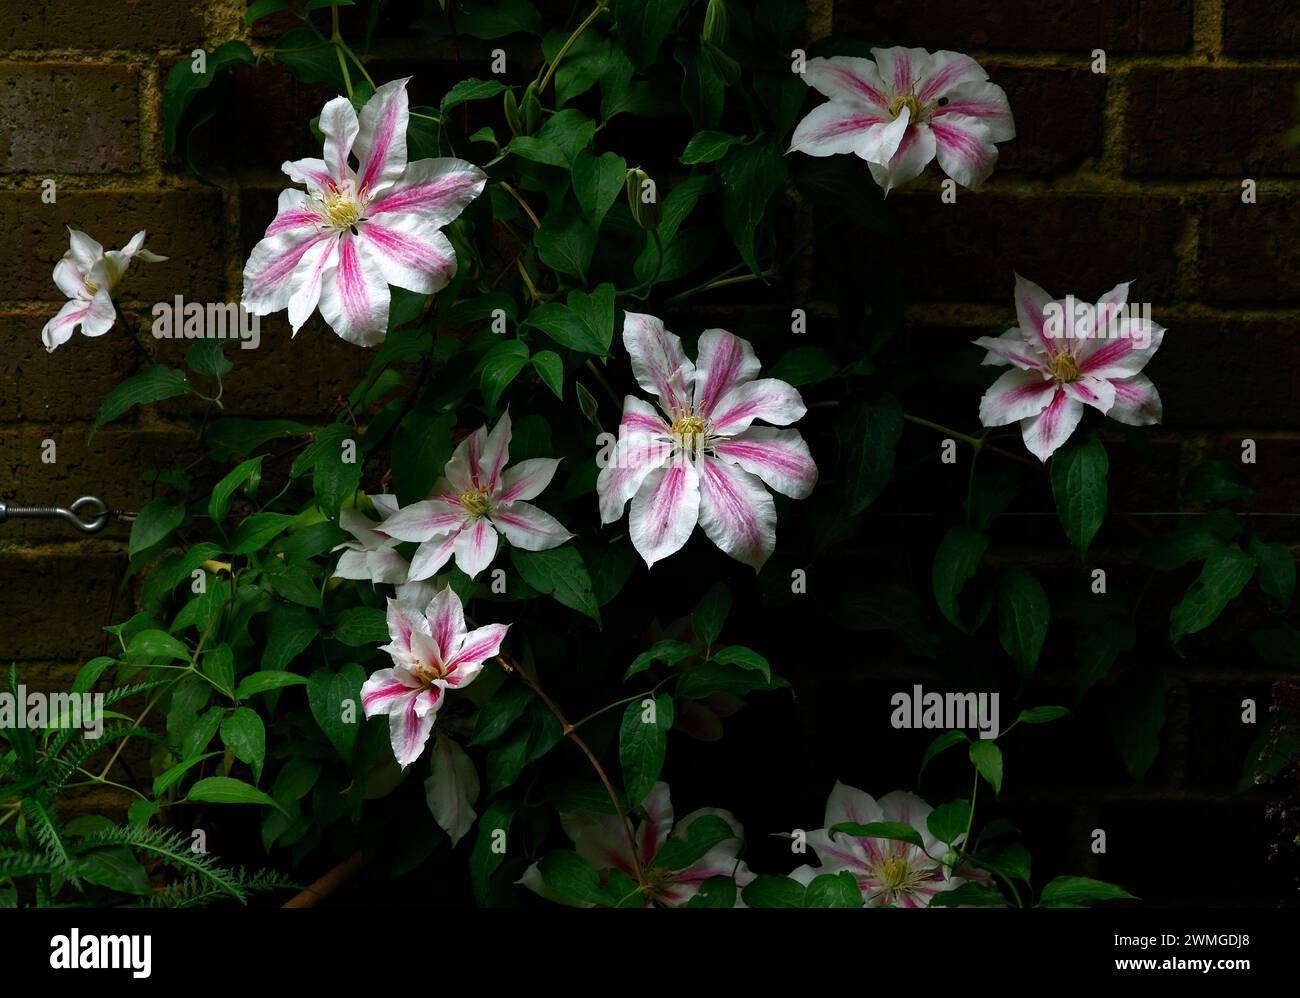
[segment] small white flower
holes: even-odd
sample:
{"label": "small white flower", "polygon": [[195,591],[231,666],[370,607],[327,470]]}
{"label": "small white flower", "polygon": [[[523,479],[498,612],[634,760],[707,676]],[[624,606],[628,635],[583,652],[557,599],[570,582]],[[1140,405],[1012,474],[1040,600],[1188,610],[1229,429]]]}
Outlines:
{"label": "small white flower", "polygon": [[68,341],[79,326],[85,336],[99,337],[111,328],[116,318],[112,295],[132,259],[137,258],[149,262],[161,262],[168,258],[152,253],[143,247],[146,231],[140,230],[123,249],[107,251],[96,241],[82,231],[69,228],[70,248],[54,267],[53,278],[56,286],[70,299],[42,329],[41,338],[49,353]]}

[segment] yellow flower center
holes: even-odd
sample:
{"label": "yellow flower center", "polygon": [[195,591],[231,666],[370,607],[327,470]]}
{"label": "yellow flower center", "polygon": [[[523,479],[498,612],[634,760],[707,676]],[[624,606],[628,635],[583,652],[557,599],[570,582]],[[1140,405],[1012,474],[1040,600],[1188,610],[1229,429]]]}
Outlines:
{"label": "yellow flower center", "polygon": [[92,296],[96,294],[98,290],[98,286],[93,282],[89,280],[85,280],[85,286],[86,288]]}
{"label": "yellow flower center", "polygon": [[679,417],[671,424],[671,434],[684,437],[693,437],[703,434],[707,427],[706,421],[695,415],[684,415]]}
{"label": "yellow flower center", "polygon": [[910,867],[906,859],[900,856],[894,856],[884,861],[879,868],[878,875],[882,885],[887,892],[892,893],[904,886],[908,879]]}
{"label": "yellow flower center", "polygon": [[415,675],[427,686],[431,685],[436,680],[444,677],[444,671],[440,666],[430,663],[421,663],[414,671]]}
{"label": "yellow flower center", "polygon": [[461,494],[459,501],[466,510],[476,517],[482,517],[488,514],[492,508],[492,503],[484,488],[472,489]]}
{"label": "yellow flower center", "polygon": [[909,93],[896,96],[890,105],[890,112],[896,119],[900,114],[903,108],[907,108],[909,112],[909,123],[915,123],[922,119],[922,108],[916,97]]}
{"label": "yellow flower center", "polygon": [[322,194],[323,220],[333,228],[340,230],[351,228],[361,219],[361,210],[357,199],[348,190],[330,186]]}
{"label": "yellow flower center", "polygon": [[1077,362],[1069,352],[1064,350],[1051,360],[1051,372],[1054,379],[1059,383],[1068,383],[1076,381],[1080,378],[1080,372]]}

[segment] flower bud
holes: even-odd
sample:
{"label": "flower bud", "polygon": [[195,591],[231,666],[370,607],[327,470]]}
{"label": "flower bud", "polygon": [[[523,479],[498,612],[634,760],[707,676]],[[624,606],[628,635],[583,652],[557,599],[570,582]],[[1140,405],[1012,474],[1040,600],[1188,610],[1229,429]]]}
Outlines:
{"label": "flower bud", "polygon": [[705,41],[717,46],[724,44],[728,35],[729,21],[728,14],[725,0],[709,0],[705,13],[702,36]]}
{"label": "flower bud", "polygon": [[523,123],[521,118],[517,101],[511,89],[505,89],[503,99],[503,110],[506,121],[514,135],[520,135],[523,130]]}
{"label": "flower bud", "polygon": [[659,224],[661,213],[655,182],[639,167],[627,170],[626,185],[626,193],[630,210],[633,218],[641,228],[648,230],[656,229]]}
{"label": "flower bud", "polygon": [[521,107],[523,120],[523,126],[525,134],[534,134],[541,123],[542,110],[540,100],[538,95],[536,81],[529,84],[525,91]]}

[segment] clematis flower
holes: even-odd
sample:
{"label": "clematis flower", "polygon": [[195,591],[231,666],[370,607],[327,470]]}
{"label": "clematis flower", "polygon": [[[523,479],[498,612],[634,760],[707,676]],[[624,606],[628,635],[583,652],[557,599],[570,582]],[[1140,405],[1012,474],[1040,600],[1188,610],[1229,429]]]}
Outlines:
{"label": "clematis flower", "polygon": [[795,129],[790,149],[821,157],[850,152],[867,161],[873,177],[886,193],[917,177],[936,156],[945,174],[964,186],[975,190],[992,174],[998,153],[995,143],[1015,138],[1015,125],[1004,90],[988,80],[986,72],[971,58],[955,52],[896,47],[871,49],[875,61],[858,57],[839,56],[809,60],[803,81],[830,99],[805,116]]}
{"label": "clematis flower", "polygon": [[1026,447],[1043,462],[1068,439],[1082,418],[1084,404],[1128,425],[1148,425],[1160,422],[1163,406],[1153,382],[1140,372],[1160,346],[1165,330],[1144,315],[1131,314],[1127,303],[1129,283],[1118,284],[1094,306],[1077,307],[1071,299],[1055,301],[1039,286],[1017,275],[1015,293],[1018,324],[998,337],[983,337],[974,342],[988,351],[982,363],[1013,366],[989,387],[980,402],[980,418],[983,426],[999,426],[1019,421]]}
{"label": "clematis flower", "polygon": [[280,194],[277,215],[249,257],[244,270],[243,305],[251,313],[262,315],[286,309],[294,334],[318,307],[329,326],[346,341],[372,347],[383,340],[388,325],[389,284],[426,295],[444,288],[457,271],[453,245],[441,231],[483,190],[487,176],[473,164],[450,157],[407,162],[408,99],[403,78],[380,86],[358,115],[349,100],[341,96],[325,104],[318,123],[324,136],[324,159],[310,158],[282,164],[282,171],[307,190],[287,189]]}
{"label": "clematis flower", "polygon": [[336,546],[332,551],[344,551],[334,570],[333,577],[397,585],[405,583],[409,568],[408,562],[394,548],[400,542],[382,531],[383,522],[398,510],[396,496],[384,494],[368,496],[380,517],[379,521],[372,520],[357,510],[350,508],[341,510],[339,523],[354,539]]}
{"label": "clematis flower", "polygon": [[[866,907],[925,908],[936,893],[952,890],[969,879],[987,879],[976,871],[962,868],[963,877],[946,874],[940,861],[949,848],[930,833],[925,820],[933,809],[916,795],[898,790],[877,801],[861,790],[836,782],[827,803],[823,829],[808,832],[807,840],[822,863],[821,867],[800,866],[790,876],[807,886],[817,875],[849,872],[856,876]],[[920,835],[926,849],[897,840],[851,836],[841,832],[831,839],[830,828],[842,823],[867,824],[878,822],[899,822],[913,826]]]}
{"label": "clematis flower", "polygon": [[461,600],[449,586],[434,597],[423,613],[390,598],[388,602],[387,618],[391,642],[380,649],[390,654],[394,667],[377,671],[362,686],[361,697],[365,717],[388,714],[392,749],[398,764],[404,769],[421,755],[448,689],[462,689],[475,679],[487,659],[497,655],[509,625],[492,624],[467,632]]}
{"label": "clematis flower", "polygon": [[42,329],[41,338],[49,353],[68,341],[79,326],[84,335],[95,337],[103,335],[111,328],[116,318],[112,295],[132,259],[137,258],[149,262],[161,262],[168,258],[153,253],[142,247],[146,232],[141,230],[120,250],[105,251],[102,245],[83,232],[69,228],[71,246],[54,268],[53,283],[70,299]]}
{"label": "clematis flower", "polygon": [[765,485],[795,499],[810,495],[818,474],[806,443],[797,431],[754,425],[756,419],[787,427],[807,412],[798,390],[778,379],[758,379],[760,364],[749,342],[718,328],[701,334],[696,364],[686,359],[679,337],[668,332],[656,316],[627,312],[622,336],[639,386],[659,399],[659,410],[635,396],[627,395],[615,447],[597,482],[602,523],[617,521],[631,498],[629,522],[632,543],[649,566],[681,549],[698,523],[710,539],[728,555],[759,570],[775,548],[775,505]]}
{"label": "clematis flower", "polygon": [[558,547],[574,535],[548,513],[526,501],[537,497],[550,482],[561,459],[534,458],[506,469],[512,430],[508,410],[490,432],[485,424],[458,445],[429,498],[403,508],[383,522],[382,532],[401,541],[420,542],[411,562],[408,581],[415,582],[431,577],[454,557],[456,566],[472,578],[489,565],[496,554],[499,532],[513,546],[533,552]]}
{"label": "clematis flower", "polygon": [[[638,857],[648,884],[644,903],[647,908],[656,902],[672,907],[682,906],[699,893],[700,886],[711,877],[733,877],[739,889],[747,885],[756,877],[738,857],[743,844],[743,827],[728,810],[701,807],[675,824],[669,786],[661,781],[655,784],[641,806],[647,817],[634,831]],[[624,825],[616,816],[572,812],[561,815],[561,824],[581,856],[600,872],[602,887],[608,882],[610,869],[632,877],[636,874]],[[694,821],[705,815],[719,816],[733,831],[735,837],[717,844],[702,857],[684,869],[670,869],[653,866],[655,858],[666,841],[685,838]],[[538,864],[532,864],[518,882],[549,900],[559,900],[546,888]],[[737,895],[736,907],[744,907]]]}

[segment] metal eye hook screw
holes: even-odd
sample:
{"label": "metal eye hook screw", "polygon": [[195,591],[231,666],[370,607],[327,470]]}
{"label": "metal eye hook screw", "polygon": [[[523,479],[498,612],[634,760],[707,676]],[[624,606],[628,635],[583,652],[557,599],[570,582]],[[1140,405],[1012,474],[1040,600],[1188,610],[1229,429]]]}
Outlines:
{"label": "metal eye hook screw", "polygon": [[110,511],[103,501],[94,496],[82,496],[68,507],[34,507],[12,506],[0,501],[0,525],[9,519],[62,519],[86,534],[96,533],[104,528],[110,520]]}

